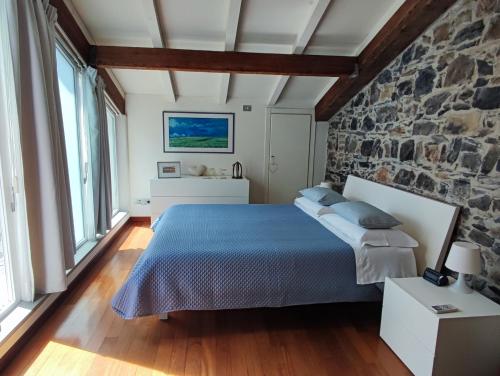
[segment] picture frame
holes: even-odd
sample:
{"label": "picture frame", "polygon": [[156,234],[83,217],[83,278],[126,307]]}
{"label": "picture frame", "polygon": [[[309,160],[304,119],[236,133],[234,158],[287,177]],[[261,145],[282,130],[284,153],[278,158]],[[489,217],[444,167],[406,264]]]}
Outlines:
{"label": "picture frame", "polygon": [[181,162],[179,161],[175,161],[173,162],[157,162],[158,177],[159,179],[168,178],[180,178],[181,176]]}
{"label": "picture frame", "polygon": [[165,153],[203,153],[234,154],[234,145],[235,113],[202,112],[179,112],[163,111],[163,148]]}

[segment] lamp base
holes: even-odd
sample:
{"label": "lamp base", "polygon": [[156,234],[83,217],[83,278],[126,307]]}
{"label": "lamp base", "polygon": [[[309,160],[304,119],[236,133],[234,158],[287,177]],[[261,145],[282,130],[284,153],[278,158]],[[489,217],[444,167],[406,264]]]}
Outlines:
{"label": "lamp base", "polygon": [[453,292],[465,294],[469,294],[473,292],[473,291],[467,284],[465,278],[465,274],[461,273],[459,273],[458,278],[455,283],[453,283],[450,287],[450,288]]}

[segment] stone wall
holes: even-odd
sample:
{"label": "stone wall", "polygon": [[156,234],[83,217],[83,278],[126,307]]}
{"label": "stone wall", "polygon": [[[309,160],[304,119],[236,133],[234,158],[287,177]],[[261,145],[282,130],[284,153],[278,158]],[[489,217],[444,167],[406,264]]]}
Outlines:
{"label": "stone wall", "polygon": [[326,178],[342,185],[349,173],[461,206],[461,213],[455,239],[471,241],[480,245],[482,250],[483,273],[472,281],[474,287],[500,303],[500,77],[500,0],[460,0],[437,21],[341,110],[330,121]]}

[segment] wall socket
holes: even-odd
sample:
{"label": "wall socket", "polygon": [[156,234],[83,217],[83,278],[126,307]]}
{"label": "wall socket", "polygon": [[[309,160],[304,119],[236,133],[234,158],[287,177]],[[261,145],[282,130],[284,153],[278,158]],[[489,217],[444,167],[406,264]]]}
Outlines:
{"label": "wall socket", "polygon": [[243,111],[252,111],[252,106],[250,105],[243,105]]}
{"label": "wall socket", "polygon": [[149,205],[150,203],[150,199],[137,199],[135,203],[139,205]]}

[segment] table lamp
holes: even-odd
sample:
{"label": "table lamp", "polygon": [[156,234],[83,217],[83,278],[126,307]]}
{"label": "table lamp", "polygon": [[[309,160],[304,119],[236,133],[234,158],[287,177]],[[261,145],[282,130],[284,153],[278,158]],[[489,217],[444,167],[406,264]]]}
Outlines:
{"label": "table lamp", "polygon": [[451,247],[449,254],[446,261],[445,266],[449,269],[459,273],[457,281],[451,286],[451,289],[457,292],[467,294],[471,293],[472,289],[466,284],[465,277],[466,274],[470,274],[474,275],[480,273],[481,269],[480,251],[479,247],[474,244],[466,242],[454,242]]}

